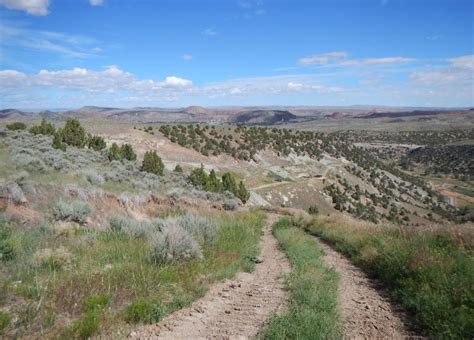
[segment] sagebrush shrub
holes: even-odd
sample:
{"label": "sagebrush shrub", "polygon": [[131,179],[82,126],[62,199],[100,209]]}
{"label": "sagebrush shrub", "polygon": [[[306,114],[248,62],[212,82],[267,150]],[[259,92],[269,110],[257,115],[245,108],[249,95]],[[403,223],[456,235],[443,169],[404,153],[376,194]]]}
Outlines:
{"label": "sagebrush shrub", "polygon": [[217,234],[217,226],[209,220],[198,215],[187,213],[187,214],[176,219],[180,226],[187,231],[201,244],[207,243],[211,244],[215,242]]}
{"label": "sagebrush shrub", "polygon": [[81,201],[77,201],[70,203],[62,202],[64,201],[59,201],[53,208],[53,215],[55,219],[59,220],[76,222],[82,224],[86,222],[89,215],[90,215],[91,211],[90,205],[86,202]]}
{"label": "sagebrush shrub", "polygon": [[15,164],[29,171],[42,173],[46,172],[47,168],[46,164],[39,158],[34,156],[31,156],[26,154],[20,153],[21,154],[16,154],[12,159]]}
{"label": "sagebrush shrub", "polygon": [[104,180],[105,179],[101,176],[95,171],[91,169],[84,171],[84,175],[88,182],[93,185],[99,186],[103,184]]}
{"label": "sagebrush shrub", "polygon": [[198,242],[183,228],[177,223],[173,221],[170,221],[161,233],[154,234],[151,242],[150,253],[151,260],[156,263],[163,264],[177,262],[182,262],[193,259],[202,259],[203,256]]}

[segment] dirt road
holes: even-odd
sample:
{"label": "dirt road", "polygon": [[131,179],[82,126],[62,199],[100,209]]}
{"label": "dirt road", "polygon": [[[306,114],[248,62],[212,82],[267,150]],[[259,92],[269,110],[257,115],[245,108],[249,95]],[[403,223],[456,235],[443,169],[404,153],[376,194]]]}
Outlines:
{"label": "dirt road", "polygon": [[257,264],[253,273],[240,273],[233,279],[212,286],[205,296],[188,307],[169,316],[156,325],[145,326],[129,335],[130,337],[144,339],[151,338],[174,339],[180,338],[207,339],[251,338],[256,336],[273,313],[282,311],[286,305],[287,295],[284,289],[283,276],[290,272],[290,265],[284,254],[280,249],[277,241],[271,233],[271,226],[277,217],[270,214],[261,239],[261,263]]}

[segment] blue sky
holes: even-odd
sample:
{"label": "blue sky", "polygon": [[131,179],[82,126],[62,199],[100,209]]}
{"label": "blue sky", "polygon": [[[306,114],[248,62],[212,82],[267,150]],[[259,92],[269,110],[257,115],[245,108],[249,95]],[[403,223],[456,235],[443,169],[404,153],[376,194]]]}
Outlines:
{"label": "blue sky", "polygon": [[0,0],[0,107],[31,108],[72,108],[84,105],[115,106],[164,106],[173,107],[189,105],[219,106],[228,105],[356,105],[427,106],[474,106],[474,2],[470,0],[305,0],[222,0],[218,1],[100,0]]}

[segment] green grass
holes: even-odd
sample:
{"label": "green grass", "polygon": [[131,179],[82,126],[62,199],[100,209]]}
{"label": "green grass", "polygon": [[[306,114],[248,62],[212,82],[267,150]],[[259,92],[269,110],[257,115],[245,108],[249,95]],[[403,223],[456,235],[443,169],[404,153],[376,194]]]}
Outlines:
{"label": "green grass", "polygon": [[459,230],[452,230],[436,228],[421,230],[405,230],[400,228],[353,225],[349,226],[337,221],[333,221],[324,217],[305,227],[307,231],[332,243],[340,251],[349,257],[355,264],[382,281],[389,291],[392,297],[413,313],[417,322],[428,336],[435,338],[461,338],[472,339],[474,335],[474,264],[472,236]]}
{"label": "green grass", "polygon": [[273,317],[264,333],[264,337],[268,339],[336,339],[341,338],[341,330],[337,310],[337,296],[338,276],[334,269],[325,267],[323,260],[323,252],[315,239],[299,229],[294,227],[289,219],[283,218],[273,225],[273,233],[279,241],[293,268],[292,272],[287,279],[286,284],[290,294],[288,310],[282,315]]}
{"label": "green grass", "polygon": [[[252,260],[259,252],[258,245],[266,215],[258,212],[213,215],[212,219],[220,226],[215,244],[208,244],[203,247],[204,259],[179,264],[159,265],[153,263],[149,257],[149,246],[146,240],[131,239],[124,235],[92,230],[79,229],[67,235],[59,235],[47,228],[26,229],[16,225],[11,231],[9,239],[13,245],[14,257],[3,263],[6,278],[0,289],[0,295],[9,296],[22,303],[24,307],[31,306],[28,316],[17,332],[23,336],[85,338],[95,334],[116,334],[117,329],[133,329],[136,322],[154,322],[178,309],[188,305],[205,294],[210,284],[232,276],[238,271],[252,269]],[[34,255],[40,248],[56,249],[63,246],[72,256],[71,263],[63,267],[37,266]],[[73,319],[71,323],[54,322],[65,318]]]}

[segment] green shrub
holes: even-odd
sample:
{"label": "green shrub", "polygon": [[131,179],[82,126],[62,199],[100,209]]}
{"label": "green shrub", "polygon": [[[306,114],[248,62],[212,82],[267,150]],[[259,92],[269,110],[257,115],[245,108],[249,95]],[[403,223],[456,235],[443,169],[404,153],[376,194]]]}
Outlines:
{"label": "green shrub", "polygon": [[104,139],[102,137],[98,136],[93,136],[89,139],[88,144],[88,148],[92,149],[96,151],[99,151],[106,148],[106,144]]}
{"label": "green shrub", "polygon": [[76,222],[81,224],[85,223],[87,219],[91,212],[90,205],[86,202],[80,201],[76,201],[71,203],[67,203],[60,200],[53,208],[53,214],[54,218],[58,220],[71,221]]}
{"label": "green shrub", "polygon": [[166,311],[164,307],[160,304],[154,303],[144,298],[139,298],[131,304],[124,309],[123,313],[123,317],[126,322],[131,323],[136,323],[140,322],[147,323],[153,323],[158,322],[166,315]]}
{"label": "green shrub", "polygon": [[164,165],[161,159],[156,153],[155,151],[147,151],[145,153],[141,168],[141,171],[143,171],[151,173],[158,175],[163,175],[164,167]]}
{"label": "green shrub", "polygon": [[51,123],[47,122],[46,119],[43,118],[40,124],[34,126],[29,129],[29,132],[35,135],[39,134],[52,136],[55,135],[56,131],[55,126]]}
{"label": "green shrub", "polygon": [[109,161],[117,160],[121,160],[122,159],[119,146],[115,143],[113,143],[109,149],[108,152],[108,157]]}
{"label": "green shrub", "polygon": [[235,194],[237,191],[237,185],[234,177],[231,173],[227,172],[223,174],[222,178],[222,182],[224,191],[228,191]]}
{"label": "green shrub", "polygon": [[246,188],[242,180],[239,183],[238,190],[236,194],[237,197],[245,204],[250,197],[250,193]]}
{"label": "green shrub", "polygon": [[63,143],[63,139],[61,131],[59,131],[55,133],[53,138],[52,147],[59,150],[66,151],[66,147],[67,148],[65,143]]}
{"label": "green shrub", "polygon": [[14,123],[7,124],[6,127],[9,130],[22,130],[26,129],[26,124],[22,122],[12,122]]}
{"label": "green shrub", "polygon": [[174,169],[174,172],[179,173],[183,173],[183,168],[178,164],[177,164]]}
{"label": "green shrub", "polygon": [[316,215],[319,214],[319,208],[316,206],[310,206],[308,209],[308,213],[312,215]]}
{"label": "green shrub", "polygon": [[67,119],[64,127],[61,131],[61,134],[63,142],[69,145],[74,146],[80,148],[84,147],[86,139],[86,134],[85,129],[81,126],[79,120],[72,118]]}
{"label": "green shrub", "polygon": [[133,161],[137,159],[137,156],[133,149],[133,147],[129,144],[124,144],[120,147],[120,151],[121,159],[125,159],[131,161]]}

